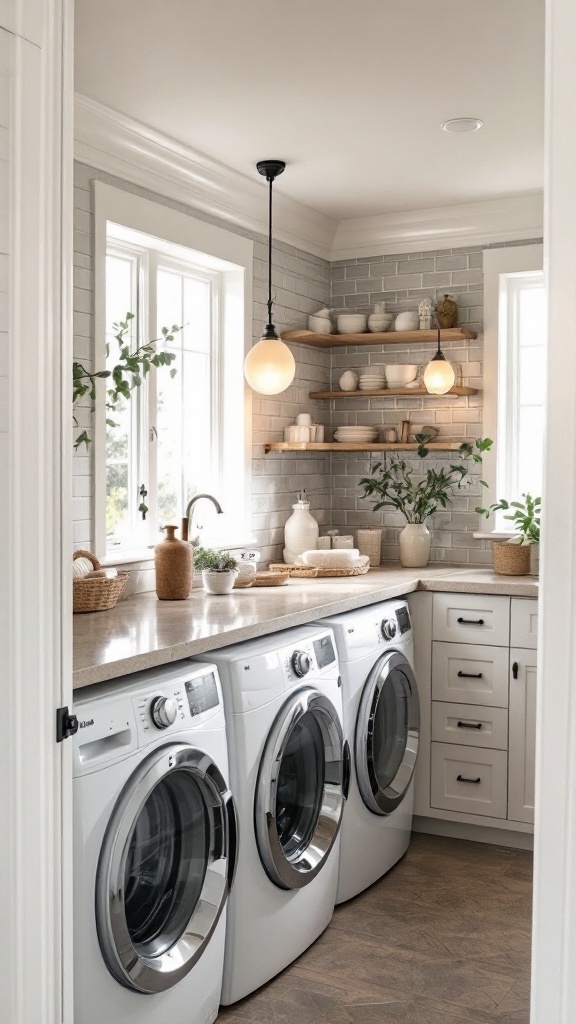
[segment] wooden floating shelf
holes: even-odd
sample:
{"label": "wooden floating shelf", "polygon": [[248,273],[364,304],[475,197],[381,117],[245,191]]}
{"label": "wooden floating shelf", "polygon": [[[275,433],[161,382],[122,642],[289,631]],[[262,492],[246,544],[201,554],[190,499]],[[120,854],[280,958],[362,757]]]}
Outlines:
{"label": "wooden floating shelf", "polygon": [[[313,452],[356,452],[417,451],[420,446],[416,443],[388,443],[380,442],[359,444],[334,442],[323,443],[305,442],[278,442],[265,444],[265,452],[296,452],[300,451]],[[458,451],[463,443],[463,441],[451,442],[431,442],[425,445],[428,450],[439,451]]]}
{"label": "wooden floating shelf", "polygon": [[[343,347],[353,345],[361,345],[365,346],[420,343],[427,344],[437,344],[438,336],[438,330],[423,330],[396,332],[349,334],[345,335],[331,334],[319,334],[306,330],[301,329],[282,332],[281,337],[283,341],[323,348]],[[460,341],[464,342],[477,338],[477,332],[464,327],[457,327],[440,330],[441,343]]]}
{"label": "wooden floating shelf", "polygon": [[478,389],[470,387],[454,386],[450,391],[443,395],[432,395],[424,388],[389,388],[378,390],[332,391],[325,391],[311,392],[309,397],[315,399],[372,398],[370,397],[389,398],[404,396],[425,396],[435,398],[446,398],[451,396],[472,396],[478,394]]}

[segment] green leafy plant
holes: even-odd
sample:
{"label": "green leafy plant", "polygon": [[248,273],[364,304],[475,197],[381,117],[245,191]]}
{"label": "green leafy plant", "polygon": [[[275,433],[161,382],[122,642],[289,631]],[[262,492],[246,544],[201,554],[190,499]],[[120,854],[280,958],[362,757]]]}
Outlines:
{"label": "green leafy plant", "polygon": [[519,535],[512,539],[509,543],[524,544],[535,544],[540,542],[540,531],[541,497],[534,497],[528,492],[522,492],[523,501],[517,501],[509,502],[503,498],[488,508],[476,507],[475,511],[487,518],[492,514],[499,511],[507,511],[511,513],[503,517],[514,523],[515,532]]}
{"label": "green leafy plant", "polygon": [[[422,524],[440,508],[446,508],[457,491],[471,484],[470,466],[482,463],[482,455],[492,447],[492,439],[486,438],[464,443],[459,447],[460,462],[451,464],[448,469],[428,469],[425,476],[415,477],[412,465],[404,459],[393,457],[389,464],[379,462],[373,467],[371,476],[360,480],[358,485],[364,489],[363,498],[374,498],[373,507],[375,511],[385,508],[391,508],[403,515],[409,524]],[[418,454],[421,459],[428,457],[429,451],[426,445],[430,438],[426,433],[415,436],[419,444]],[[479,481],[483,486],[487,486],[485,481]]]}
{"label": "green leafy plant", "polygon": [[199,571],[208,570],[214,572],[227,572],[237,569],[238,563],[234,556],[227,551],[218,551],[216,550],[199,547],[194,549],[194,568]]}
{"label": "green leafy plant", "polygon": [[[177,325],[161,328],[161,338],[152,340],[131,351],[128,337],[130,330],[130,323],[134,318],[134,314],[127,312],[124,320],[111,325],[119,348],[118,362],[111,370],[107,369],[89,372],[81,362],[73,361],[73,407],[82,398],[87,395],[93,403],[96,399],[96,388],[98,379],[107,379],[112,386],[107,386],[106,394],[107,424],[112,427],[117,425],[112,416],[124,399],[129,400],[134,389],[140,387],[153,365],[158,368],[170,365],[176,357],[174,353],[157,348],[159,343],[170,343],[182,328]],[[82,444],[89,445],[93,441],[85,429],[75,439],[74,448],[78,449]],[[172,368],[169,373],[173,378],[176,374],[176,369]],[[109,344],[106,344],[106,356],[109,357]]]}

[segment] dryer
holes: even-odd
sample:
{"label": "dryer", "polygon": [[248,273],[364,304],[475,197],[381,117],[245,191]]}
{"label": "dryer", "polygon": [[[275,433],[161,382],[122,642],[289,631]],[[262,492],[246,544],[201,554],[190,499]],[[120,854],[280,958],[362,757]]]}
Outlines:
{"label": "dryer", "polygon": [[238,810],[240,836],[237,877],[228,910],[222,1003],[233,1003],[265,983],[300,955],[327,926],[333,914],[338,878],[339,833],[349,776],[349,758],[342,727],[342,708],[339,669],[332,630],[319,626],[288,630],[211,653],[222,681],[229,748],[231,787]]}
{"label": "dryer", "polygon": [[335,636],[342,677],[344,732],[353,754],[349,795],[342,829],[337,903],[350,899],[374,883],[402,857],[410,842],[414,796],[413,781],[418,749],[420,719],[418,689],[413,669],[413,634],[408,604],[402,600],[391,600],[322,620],[320,624],[330,626]]}
{"label": "dryer", "polygon": [[232,882],[236,855],[235,809],[228,783],[228,759],[222,695],[216,666],[186,661],[77,692],[74,708],[80,725],[74,740],[74,916],[75,1024],[159,1024],[210,1024],[217,1016],[222,978],[225,932],[225,909]]}

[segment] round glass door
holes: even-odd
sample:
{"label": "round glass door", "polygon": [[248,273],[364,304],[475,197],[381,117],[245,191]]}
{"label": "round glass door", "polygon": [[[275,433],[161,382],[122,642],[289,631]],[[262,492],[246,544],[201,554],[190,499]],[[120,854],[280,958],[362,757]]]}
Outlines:
{"label": "round glass door", "polygon": [[420,718],[417,684],[412,669],[404,655],[394,651],[385,655],[376,663],[364,687],[356,725],[355,754],[357,780],[362,798],[369,809],[378,814],[389,814],[400,804],[413,778],[418,750]]}
{"label": "round glass door", "polygon": [[229,891],[235,860],[236,829],[232,798],[218,769],[207,755],[182,743],[152,753],[128,782],[112,814],[100,856],[96,894],[96,918],[101,949],[108,968],[121,983],[140,992],[153,993],[169,988],[185,976],[198,960],[215,927]]}
{"label": "round glass door", "polygon": [[309,689],[296,693],[281,710],[268,737],[260,767],[256,791],[255,812],[256,837],[262,862],[271,880],[280,887],[288,889],[299,888],[309,883],[320,871],[335,841],[340,825],[345,798],[343,786],[345,772],[343,734],[337,711],[322,693]]}

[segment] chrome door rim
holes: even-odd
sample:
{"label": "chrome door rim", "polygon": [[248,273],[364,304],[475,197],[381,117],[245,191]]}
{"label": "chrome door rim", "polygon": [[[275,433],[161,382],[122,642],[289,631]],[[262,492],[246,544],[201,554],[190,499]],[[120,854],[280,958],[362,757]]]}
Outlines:
{"label": "chrome door rim", "polygon": [[[235,813],[232,796],[219,769],[207,754],[186,744],[179,743],[164,747],[151,754],[130,777],[117,802],[109,822],[100,854],[96,879],[95,907],[97,929],[101,950],[108,968],[120,983],[142,993],[158,993],[175,985],[190,971],[202,954],[219,920],[231,886],[236,857]],[[176,942],[155,956],[144,956],[135,949],[127,926],[123,887],[130,840],[137,820],[149,797],[159,783],[176,771],[190,773],[200,790],[209,816],[210,832],[209,852],[201,891],[185,929]]]}
{"label": "chrome door rim", "polygon": [[[259,768],[255,799],[255,827],[258,849],[264,867],[271,880],[278,886],[285,889],[298,889],[310,883],[323,867],[338,835],[345,801],[343,790],[343,734],[340,719],[335,707],[327,697],[317,690],[304,689],[293,695],[280,711],[268,737]],[[322,733],[325,763],[330,766],[332,775],[337,775],[337,782],[332,778],[325,779],[320,807],[313,834],[304,848],[297,857],[288,859],[279,839],[276,822],[276,806],[279,771],[289,738],[295,726],[309,712],[313,713]]]}
{"label": "chrome door rim", "polygon": [[[368,809],[377,815],[388,815],[401,804],[413,779],[419,744],[420,712],[417,684],[412,668],[404,655],[397,651],[390,651],[383,655],[375,664],[364,686],[356,723],[355,740],[355,759],[357,780],[361,796]],[[381,692],[393,669],[401,669],[410,687],[407,742],[402,762],[395,777],[387,787],[381,789],[374,766],[376,753],[374,749],[374,727],[375,715]]]}

